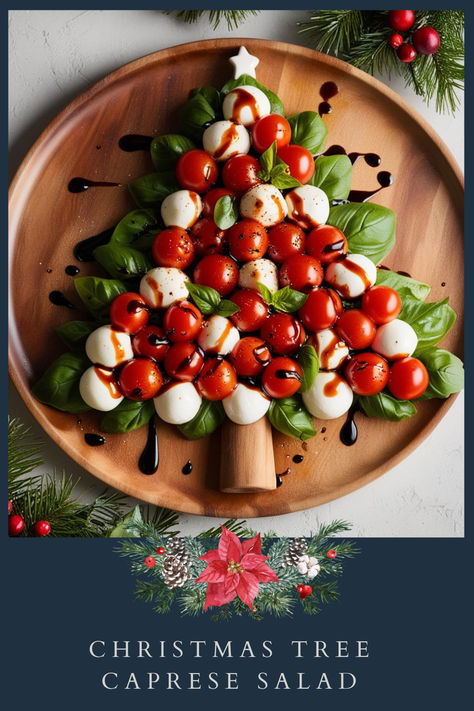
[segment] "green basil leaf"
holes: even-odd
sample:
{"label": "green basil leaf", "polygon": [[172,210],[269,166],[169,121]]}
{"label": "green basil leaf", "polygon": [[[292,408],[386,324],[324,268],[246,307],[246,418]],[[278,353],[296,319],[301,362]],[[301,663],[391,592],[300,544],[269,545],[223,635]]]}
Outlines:
{"label": "green basil leaf", "polygon": [[186,287],[192,299],[196,305],[204,315],[208,315],[214,313],[221,301],[221,296],[216,290],[210,287],[187,282],[185,283]]}
{"label": "green basil leaf", "polygon": [[233,89],[239,86],[253,86],[259,88],[268,97],[270,104],[270,113],[273,113],[285,116],[283,103],[276,94],[261,84],[254,78],[246,74],[242,74],[238,78],[229,80],[221,89],[221,94],[224,96]]}
{"label": "green basil leaf", "polygon": [[159,136],[153,139],[150,147],[150,151],[153,164],[157,171],[168,171],[174,169],[178,160],[182,154],[195,148],[195,145],[188,137],[177,134],[169,134],[167,135]]}
{"label": "green basil leaf", "polygon": [[336,200],[347,199],[351,188],[353,166],[347,155],[335,155],[333,156],[321,156],[315,159],[315,171],[309,183],[323,190],[326,194],[329,201]]}
{"label": "green basil leaf", "polygon": [[274,428],[286,435],[297,438],[304,441],[316,435],[312,418],[304,406],[300,397],[295,395],[291,397],[278,399],[272,399],[267,415],[269,420]]}
{"label": "green basil leaf", "polygon": [[84,351],[85,343],[88,337],[98,326],[97,322],[85,321],[76,320],[78,321],[69,321],[55,328],[57,334],[63,343],[67,346],[70,351],[77,353],[83,353]]}
{"label": "green basil leaf", "polygon": [[139,277],[146,273],[153,265],[150,259],[143,253],[135,249],[121,245],[111,243],[97,247],[93,252],[94,259],[114,278],[127,280],[132,278]]}
{"label": "green basil leaf", "polygon": [[106,279],[90,276],[85,277],[79,277],[74,280],[74,285],[77,292],[82,301],[93,317],[100,321],[109,322],[109,310],[110,304],[116,296],[127,291],[126,287],[121,281],[113,279]]}
{"label": "green basil leaf", "polygon": [[226,417],[224,409],[221,401],[209,401],[204,398],[198,412],[192,420],[178,427],[183,436],[191,440],[199,439],[212,433],[222,424]]}
{"label": "green basil leaf", "polygon": [[84,355],[65,353],[54,361],[32,388],[32,392],[36,399],[45,404],[65,412],[80,413],[90,409],[83,400],[79,391],[79,382],[83,373],[91,364],[88,358]]}
{"label": "green basil leaf", "polygon": [[162,228],[162,221],[157,211],[150,209],[138,209],[130,212],[120,221],[114,230],[111,237],[110,242],[114,244],[122,245],[132,247],[141,251],[148,251],[151,247],[153,241],[158,229]]}
{"label": "green basil leaf", "polygon": [[456,319],[456,314],[452,308],[448,305],[448,298],[438,302],[424,302],[405,294],[402,299],[402,309],[399,315],[399,318],[409,323],[415,331],[418,338],[418,343],[414,355],[417,355],[427,347],[436,345],[446,334],[452,327]]}
{"label": "green basil leaf", "polygon": [[236,304],[230,300],[222,299],[216,308],[215,311],[216,314],[226,317],[228,317],[239,311],[240,307]]}
{"label": "green basil leaf", "polygon": [[222,100],[221,95],[219,90],[214,87],[210,86],[205,86],[203,87],[199,87],[192,90],[190,96],[192,97],[196,95],[202,95],[207,101],[213,109],[215,113],[217,118],[220,118],[221,112],[221,108]]}
{"label": "green basil leaf", "polygon": [[159,206],[166,196],[180,189],[174,171],[168,171],[159,173],[157,172],[140,177],[129,183],[128,188],[133,199],[139,207],[143,208]]}
{"label": "green basil leaf", "polygon": [[303,371],[303,381],[298,392],[306,392],[313,384],[319,371],[319,359],[314,347],[309,344],[304,344],[300,349],[297,358],[299,364]]}
{"label": "green basil leaf", "polygon": [[381,392],[375,395],[359,397],[359,403],[366,415],[370,417],[376,417],[386,419],[392,421],[401,421],[416,414],[416,406],[410,401],[397,399],[385,392]]}
{"label": "green basil leaf", "polygon": [[100,430],[106,433],[127,433],[139,428],[148,423],[155,412],[153,400],[139,401],[135,401],[125,398],[116,408],[104,414],[100,423]]}
{"label": "green basil leaf", "polygon": [[450,395],[463,389],[464,385],[464,370],[462,361],[456,356],[448,351],[433,347],[425,350],[419,354],[419,358],[427,368],[429,376],[429,384],[427,389],[419,399],[423,400],[435,398],[446,398]]}
{"label": "green basil leaf", "polygon": [[299,145],[304,147],[313,155],[320,151],[325,142],[327,134],[327,128],[318,113],[311,111],[304,111],[288,118],[292,130],[291,139],[291,143]]}
{"label": "green basil leaf", "polygon": [[347,238],[350,252],[363,254],[377,264],[389,253],[395,242],[395,231],[396,217],[394,212],[387,208],[371,203],[349,203],[332,207],[327,222],[341,230]]}
{"label": "green basil leaf", "polygon": [[260,155],[259,161],[261,166],[264,173],[270,175],[276,161],[276,157],[277,151],[276,140]]}
{"label": "green basil leaf", "polygon": [[213,107],[202,93],[196,93],[179,109],[178,116],[178,123],[180,131],[186,136],[195,141],[200,142],[206,125],[215,121],[217,117],[216,112]]}
{"label": "green basil leaf", "polygon": [[271,172],[270,177],[270,182],[277,188],[281,190],[291,188],[297,187],[301,186],[301,182],[292,176],[290,175],[288,166],[284,163],[280,163],[275,166]]}
{"label": "green basil leaf", "polygon": [[230,228],[237,220],[239,216],[239,199],[228,195],[224,195],[216,201],[213,218],[216,225],[223,230]]}
{"label": "green basil leaf", "polygon": [[257,282],[257,286],[265,302],[269,305],[271,305],[273,300],[273,295],[269,288],[264,284],[259,282]]}
{"label": "green basil leaf", "polygon": [[427,297],[431,289],[429,285],[408,277],[386,269],[377,269],[377,275],[376,284],[390,287],[397,291],[402,298],[405,295],[410,295],[420,300],[424,301]]}
{"label": "green basil leaf", "polygon": [[298,310],[303,306],[307,299],[308,295],[293,289],[288,286],[286,286],[271,295],[271,304],[275,310],[287,313],[292,313]]}

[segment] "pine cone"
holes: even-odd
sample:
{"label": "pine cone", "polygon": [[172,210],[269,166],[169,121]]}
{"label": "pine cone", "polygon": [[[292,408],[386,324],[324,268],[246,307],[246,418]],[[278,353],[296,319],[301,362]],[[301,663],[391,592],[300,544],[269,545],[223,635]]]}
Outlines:
{"label": "pine cone", "polygon": [[192,576],[188,573],[187,563],[183,564],[176,556],[166,555],[163,561],[162,573],[165,585],[171,589],[178,587],[182,587]]}
{"label": "pine cone", "polygon": [[288,567],[297,566],[298,562],[302,555],[306,552],[307,548],[307,541],[303,538],[296,538],[290,543],[286,552],[283,558],[282,567],[284,568]]}
{"label": "pine cone", "polygon": [[178,559],[181,563],[187,567],[191,561],[191,557],[188,552],[185,544],[181,539],[177,538],[171,538],[169,541],[167,546],[165,559],[168,557],[174,557]]}

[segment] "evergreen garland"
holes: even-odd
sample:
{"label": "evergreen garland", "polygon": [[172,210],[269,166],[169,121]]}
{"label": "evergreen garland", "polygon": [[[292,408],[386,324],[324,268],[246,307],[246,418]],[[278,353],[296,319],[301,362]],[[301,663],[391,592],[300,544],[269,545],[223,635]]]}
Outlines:
{"label": "evergreen garland", "polygon": [[228,30],[236,29],[239,25],[249,17],[258,15],[260,11],[250,10],[167,10],[165,14],[173,14],[187,23],[195,23],[207,12],[208,18],[213,30],[216,30],[222,22],[226,22]]}

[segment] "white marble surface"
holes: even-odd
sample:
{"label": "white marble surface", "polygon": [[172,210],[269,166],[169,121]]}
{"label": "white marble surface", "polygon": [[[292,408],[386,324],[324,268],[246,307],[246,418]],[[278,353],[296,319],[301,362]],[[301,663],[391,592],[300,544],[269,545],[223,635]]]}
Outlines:
{"label": "white marble surface", "polygon": [[[48,122],[76,95],[117,67],[142,55],[177,44],[216,36],[259,37],[303,44],[295,22],[307,18],[307,11],[266,11],[231,32],[221,27],[214,34],[204,19],[194,25],[186,25],[157,11],[101,11],[97,10],[37,11],[9,11],[9,116],[10,171],[13,176],[25,153]],[[349,495],[319,507],[293,514],[252,520],[252,525],[260,531],[275,530],[280,535],[308,535],[322,521],[342,518],[353,522],[352,535],[374,537],[463,537],[463,486],[464,474],[463,421],[463,399],[461,395],[432,434],[402,463],[371,484]],[[83,471],[47,438],[33,419],[12,386],[8,411],[31,426],[34,433],[45,438],[45,471],[63,468],[82,477],[75,494],[86,499],[103,489],[102,483]],[[464,151],[464,117],[462,109],[454,116],[438,115],[395,78],[389,84],[425,117],[444,140],[462,168]],[[181,529],[191,535],[219,520],[183,515]]]}

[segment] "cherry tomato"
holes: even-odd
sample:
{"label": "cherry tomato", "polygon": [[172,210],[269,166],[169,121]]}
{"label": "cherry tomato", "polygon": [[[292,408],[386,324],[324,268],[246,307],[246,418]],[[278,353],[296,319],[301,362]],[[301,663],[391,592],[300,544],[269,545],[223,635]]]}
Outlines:
{"label": "cherry tomato", "polygon": [[194,191],[198,193],[203,193],[209,190],[212,185],[218,180],[218,170],[217,165],[213,158],[203,150],[197,149],[193,149],[187,151],[180,156],[176,165],[176,177],[179,184],[182,188]]}
{"label": "cherry tomato", "polygon": [[164,366],[167,373],[175,380],[188,382],[193,380],[200,371],[202,367],[204,360],[202,352],[196,344],[188,342],[180,342],[172,345],[166,355],[164,362]]}
{"label": "cherry tomato", "polygon": [[270,114],[261,118],[253,125],[251,134],[253,147],[257,152],[262,153],[266,150],[276,141],[277,149],[281,149],[289,144],[291,137],[291,127],[289,123],[283,116],[276,114]]}
{"label": "cherry tomato", "polygon": [[258,292],[251,289],[242,289],[235,292],[229,299],[240,307],[239,311],[231,315],[230,319],[239,330],[246,332],[256,331],[260,329],[268,314],[268,306],[264,301]]}
{"label": "cherry tomato", "polygon": [[387,361],[378,354],[371,352],[357,353],[350,359],[345,371],[346,378],[353,391],[357,394],[363,396],[369,396],[381,392],[387,384],[389,377],[389,367]]}
{"label": "cherry tomato", "polygon": [[402,304],[399,294],[392,288],[382,285],[378,285],[372,287],[365,292],[362,298],[362,309],[376,324],[381,325],[389,322],[397,317],[401,310]]}
{"label": "cherry tomato", "polygon": [[305,248],[305,234],[301,228],[294,224],[287,222],[281,222],[270,229],[268,233],[269,246],[268,249],[268,255],[275,263],[281,263],[293,255],[302,253]]}
{"label": "cherry tomato", "polygon": [[333,325],[338,317],[342,314],[343,310],[341,299],[335,291],[331,289],[321,288],[314,288],[309,294],[305,303],[299,311],[299,316],[305,327],[313,331],[317,331],[329,328]]}
{"label": "cherry tomato", "polygon": [[222,170],[222,179],[225,186],[230,190],[239,195],[254,186],[262,182],[256,175],[262,169],[259,161],[254,157],[244,154],[238,154],[228,159],[225,163]]}
{"label": "cherry tomato", "polygon": [[306,242],[306,251],[323,264],[327,264],[334,261],[348,252],[348,244],[345,235],[338,228],[324,224],[316,227],[308,234]]}
{"label": "cherry tomato", "polygon": [[164,316],[163,324],[166,334],[170,341],[175,342],[181,342],[194,340],[200,331],[203,321],[203,317],[199,309],[192,303],[186,300],[176,303],[168,308]]}
{"label": "cherry tomato", "polygon": [[373,321],[361,309],[350,309],[343,312],[339,318],[335,327],[338,334],[352,350],[362,350],[370,347],[376,335],[376,327]]}
{"label": "cherry tomato", "polygon": [[194,224],[190,231],[190,236],[194,246],[196,256],[204,256],[217,253],[222,252],[224,244],[226,240],[226,232],[218,227],[211,218],[203,218]]}
{"label": "cherry tomato", "polygon": [[269,350],[264,341],[256,337],[248,336],[239,340],[234,347],[229,355],[229,359],[239,376],[250,377],[260,374],[271,359],[271,355]]}
{"label": "cherry tomato", "polygon": [[268,248],[268,236],[264,227],[258,222],[252,219],[244,219],[235,223],[228,231],[228,237],[230,252],[233,257],[240,261],[249,261],[263,257]]}
{"label": "cherry tomato", "polygon": [[169,348],[169,343],[162,328],[154,325],[148,325],[141,329],[134,337],[132,341],[133,352],[137,355],[151,358],[158,362],[163,360]]}
{"label": "cherry tomato", "polygon": [[133,292],[125,292],[116,297],[111,303],[109,313],[111,324],[114,329],[125,332],[129,334],[134,334],[141,330],[147,324],[149,317],[149,313],[147,305],[141,295]]}
{"label": "cherry tomato", "polygon": [[279,282],[282,287],[287,286],[300,291],[309,291],[312,287],[317,286],[323,281],[324,273],[320,263],[315,258],[308,255],[301,254],[297,254],[290,257],[284,261],[280,269],[279,276]]}
{"label": "cherry tomato", "polygon": [[273,352],[282,355],[288,355],[295,352],[304,341],[306,336],[304,329],[299,321],[293,315],[285,313],[273,314],[266,319],[260,331],[262,337],[271,348]]}
{"label": "cherry tomato", "polygon": [[179,227],[170,227],[161,231],[155,238],[152,247],[152,255],[155,262],[158,266],[167,267],[173,267],[185,270],[192,262],[194,258],[194,246],[192,241],[186,231]]}
{"label": "cherry tomato", "polygon": [[226,195],[233,197],[235,196],[233,192],[225,188],[214,188],[207,193],[203,199],[203,208],[202,213],[203,217],[214,219],[214,210],[216,202],[222,197]]}
{"label": "cherry tomato", "polygon": [[194,270],[193,275],[193,279],[196,284],[208,286],[218,291],[221,296],[229,294],[237,286],[239,275],[239,271],[235,262],[229,257],[217,254],[213,254],[205,257],[199,261]]}
{"label": "cherry tomato", "polygon": [[130,361],[124,365],[120,372],[119,379],[119,388],[122,394],[129,399],[139,401],[148,400],[156,396],[163,383],[163,377],[155,361],[149,358],[137,358]]}
{"label": "cherry tomato", "polygon": [[236,386],[237,382],[237,378],[235,370],[229,362],[223,359],[217,358],[211,358],[205,362],[196,384],[202,396],[209,400],[221,400],[230,395]]}
{"label": "cherry tomato", "polygon": [[301,385],[303,373],[301,367],[292,359],[285,357],[278,357],[273,359],[265,369],[262,376],[262,383],[264,391],[271,397],[276,398],[281,398],[288,397],[296,393]]}
{"label": "cherry tomato", "polygon": [[419,359],[411,357],[407,357],[394,362],[391,367],[388,382],[388,388],[392,395],[397,398],[403,400],[411,400],[419,397],[424,393],[428,386],[429,382],[429,376],[426,367]]}
{"label": "cherry tomato", "polygon": [[290,144],[278,150],[278,156],[288,165],[291,176],[298,180],[304,184],[310,180],[314,173],[315,168],[314,164],[314,160],[310,152],[305,148],[301,146]]}

